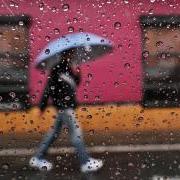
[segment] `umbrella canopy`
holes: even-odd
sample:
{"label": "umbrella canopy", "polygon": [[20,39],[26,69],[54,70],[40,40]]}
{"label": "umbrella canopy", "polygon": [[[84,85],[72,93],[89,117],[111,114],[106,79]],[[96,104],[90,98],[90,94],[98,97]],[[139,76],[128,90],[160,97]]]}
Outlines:
{"label": "umbrella canopy", "polygon": [[95,59],[96,58],[105,54],[112,50],[112,44],[109,40],[91,33],[79,32],[81,33],[75,33],[66,35],[54,40],[48,44],[47,45],[41,52],[38,56],[36,60],[36,67],[39,68],[47,69],[51,68],[58,63],[61,58],[62,57],[64,52],[68,52],[72,54],[71,59],[72,63],[78,65],[82,63],[88,62]]}

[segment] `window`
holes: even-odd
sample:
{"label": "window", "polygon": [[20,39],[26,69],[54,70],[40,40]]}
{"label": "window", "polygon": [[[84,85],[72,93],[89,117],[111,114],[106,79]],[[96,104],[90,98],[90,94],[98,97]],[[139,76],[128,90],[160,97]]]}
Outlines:
{"label": "window", "polygon": [[17,17],[11,16],[0,16],[0,109],[22,109],[27,107],[28,103],[27,99],[28,91],[28,61],[29,57],[28,54],[28,38],[29,18],[26,16],[21,16]]}
{"label": "window", "polygon": [[176,106],[180,106],[180,61],[180,16],[143,16],[140,18],[142,27],[143,47],[143,51],[142,55],[143,59],[144,77],[144,93],[143,102],[144,106],[151,107],[157,106],[158,107]]}

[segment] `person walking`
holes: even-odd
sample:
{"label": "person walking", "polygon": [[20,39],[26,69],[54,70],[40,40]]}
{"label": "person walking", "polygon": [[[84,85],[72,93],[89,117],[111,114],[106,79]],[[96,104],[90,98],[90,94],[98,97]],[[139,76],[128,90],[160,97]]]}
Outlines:
{"label": "person walking", "polygon": [[76,88],[80,82],[80,72],[76,73],[73,70],[70,62],[70,58],[71,54],[66,52],[61,58],[58,63],[51,70],[50,75],[46,86],[44,90],[40,104],[40,110],[43,112],[47,106],[48,101],[49,97],[51,97],[53,105],[57,110],[57,116],[55,120],[53,128],[49,132],[44,138],[39,147],[35,155],[30,159],[29,163],[31,167],[36,168],[40,170],[46,169],[48,171],[52,169],[53,167],[52,163],[46,160],[45,157],[50,146],[55,140],[58,136],[62,128],[63,124],[67,125],[69,129],[70,139],[73,146],[74,146],[79,159],[81,172],[89,172],[96,171],[103,166],[103,161],[99,159],[92,158],[86,150],[84,144],[82,132],[80,127],[76,119],[75,112],[76,107],[77,108],[78,104],[76,100]]}

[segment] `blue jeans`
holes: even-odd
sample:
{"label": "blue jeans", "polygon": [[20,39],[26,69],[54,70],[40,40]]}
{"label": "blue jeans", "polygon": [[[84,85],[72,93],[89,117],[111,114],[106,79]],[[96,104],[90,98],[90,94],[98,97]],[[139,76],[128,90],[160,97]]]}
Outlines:
{"label": "blue jeans", "polygon": [[70,138],[72,144],[75,148],[81,165],[86,163],[88,161],[89,157],[88,153],[86,152],[81,130],[77,122],[75,117],[75,113],[73,109],[66,109],[61,112],[58,112],[57,118],[56,118],[53,129],[46,135],[41,143],[39,148],[35,156],[39,158],[43,158],[47,152],[49,147],[54,141],[58,136],[62,128],[63,123],[64,124],[67,124],[68,128],[69,128]]}

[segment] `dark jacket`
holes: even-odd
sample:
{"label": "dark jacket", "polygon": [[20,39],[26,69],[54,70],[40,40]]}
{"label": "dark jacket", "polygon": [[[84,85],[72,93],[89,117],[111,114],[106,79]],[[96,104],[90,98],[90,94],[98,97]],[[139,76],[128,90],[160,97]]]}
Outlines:
{"label": "dark jacket", "polygon": [[62,75],[66,77],[66,76],[70,78],[75,84],[75,85],[79,85],[80,81],[80,77],[79,73],[78,75],[73,72],[71,67],[69,63],[66,61],[61,61],[59,64],[52,68],[49,78],[49,79],[43,93],[40,103],[39,107],[43,112],[47,105],[49,97],[53,98],[52,99],[53,105],[58,109],[76,108],[77,107],[76,94],[76,86],[69,82],[65,79],[65,80],[61,77]]}

